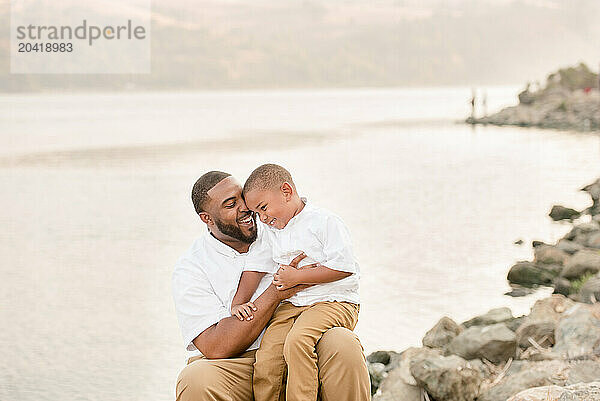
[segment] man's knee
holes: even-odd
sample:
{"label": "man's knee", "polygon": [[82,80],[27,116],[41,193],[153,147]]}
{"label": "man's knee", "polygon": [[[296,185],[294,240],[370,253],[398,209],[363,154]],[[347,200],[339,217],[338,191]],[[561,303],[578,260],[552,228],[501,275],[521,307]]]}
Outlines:
{"label": "man's knee", "polygon": [[204,360],[197,360],[186,366],[180,373],[177,380],[176,391],[176,401],[185,401],[192,400],[196,401],[215,400],[215,396],[219,391],[219,369],[213,365]]}
{"label": "man's knee", "polygon": [[363,352],[363,348],[358,337],[354,332],[342,327],[336,327],[329,330],[323,335],[316,348],[320,363],[323,357],[326,360],[335,356],[336,360],[341,362],[350,364],[350,366],[354,366],[365,363],[365,358]]}
{"label": "man's knee", "polygon": [[328,330],[322,337],[317,346],[319,377],[322,384],[321,391],[321,399],[325,401],[337,400],[360,401],[370,400],[370,381],[362,346],[357,336],[351,330],[339,327]]}

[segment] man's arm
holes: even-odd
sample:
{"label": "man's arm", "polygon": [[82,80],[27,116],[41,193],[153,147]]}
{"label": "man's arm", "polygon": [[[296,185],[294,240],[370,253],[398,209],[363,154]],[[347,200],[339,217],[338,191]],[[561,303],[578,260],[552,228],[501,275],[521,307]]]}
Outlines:
{"label": "man's arm", "polygon": [[259,335],[268,322],[276,308],[281,301],[290,297],[308,286],[298,286],[285,291],[279,291],[271,284],[254,302],[257,309],[252,320],[246,320],[240,321],[237,317],[233,316],[225,318],[205,330],[193,340],[193,343],[200,352],[207,358],[212,359],[229,358],[244,352],[255,340]]}

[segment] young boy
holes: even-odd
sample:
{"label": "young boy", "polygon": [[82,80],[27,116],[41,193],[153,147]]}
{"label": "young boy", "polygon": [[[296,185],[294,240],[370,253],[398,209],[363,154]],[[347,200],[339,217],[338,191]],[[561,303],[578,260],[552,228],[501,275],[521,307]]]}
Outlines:
{"label": "young boy", "polygon": [[254,305],[248,302],[262,279],[271,280],[281,291],[299,284],[308,284],[313,286],[301,291],[279,306],[271,319],[256,355],[253,383],[255,401],[277,401],[282,393],[285,370],[287,363],[287,401],[316,401],[318,389],[318,371],[315,347],[324,332],[333,327],[344,327],[353,330],[357,322],[359,309],[358,282],[359,268],[353,254],[349,232],[340,218],[330,212],[306,203],[305,199],[299,197],[289,171],[275,164],[265,164],[254,170],[244,185],[243,193],[248,208],[259,214],[261,221],[267,226],[261,239],[263,249],[270,247],[274,263],[269,266],[264,266],[264,261],[247,262],[232,304],[232,314],[241,319],[251,319]]}

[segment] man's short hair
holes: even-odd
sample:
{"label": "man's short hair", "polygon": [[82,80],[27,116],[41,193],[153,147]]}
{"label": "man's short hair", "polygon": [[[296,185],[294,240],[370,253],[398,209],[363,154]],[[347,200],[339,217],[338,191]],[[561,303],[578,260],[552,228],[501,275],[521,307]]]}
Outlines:
{"label": "man's short hair", "polygon": [[192,189],[191,197],[196,213],[199,214],[205,211],[205,207],[210,198],[208,193],[214,186],[227,177],[231,176],[231,174],[219,171],[210,171],[201,176],[195,183]]}
{"label": "man's short hair", "polygon": [[293,182],[291,175],[288,170],[276,164],[263,164],[254,170],[247,179],[244,185],[243,192],[246,193],[255,189],[261,189],[259,190],[278,188],[285,182],[288,182],[295,190],[295,185]]}

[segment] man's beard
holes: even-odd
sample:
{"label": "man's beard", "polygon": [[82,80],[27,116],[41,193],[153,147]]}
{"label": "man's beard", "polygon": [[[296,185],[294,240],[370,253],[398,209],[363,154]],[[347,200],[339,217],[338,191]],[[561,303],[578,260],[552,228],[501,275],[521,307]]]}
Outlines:
{"label": "man's beard", "polygon": [[255,218],[253,215],[254,226],[254,230],[250,232],[250,235],[245,235],[241,230],[239,226],[232,224],[227,224],[222,221],[218,219],[215,219],[215,223],[218,228],[222,233],[247,244],[251,244],[256,240],[257,236],[257,227]]}

